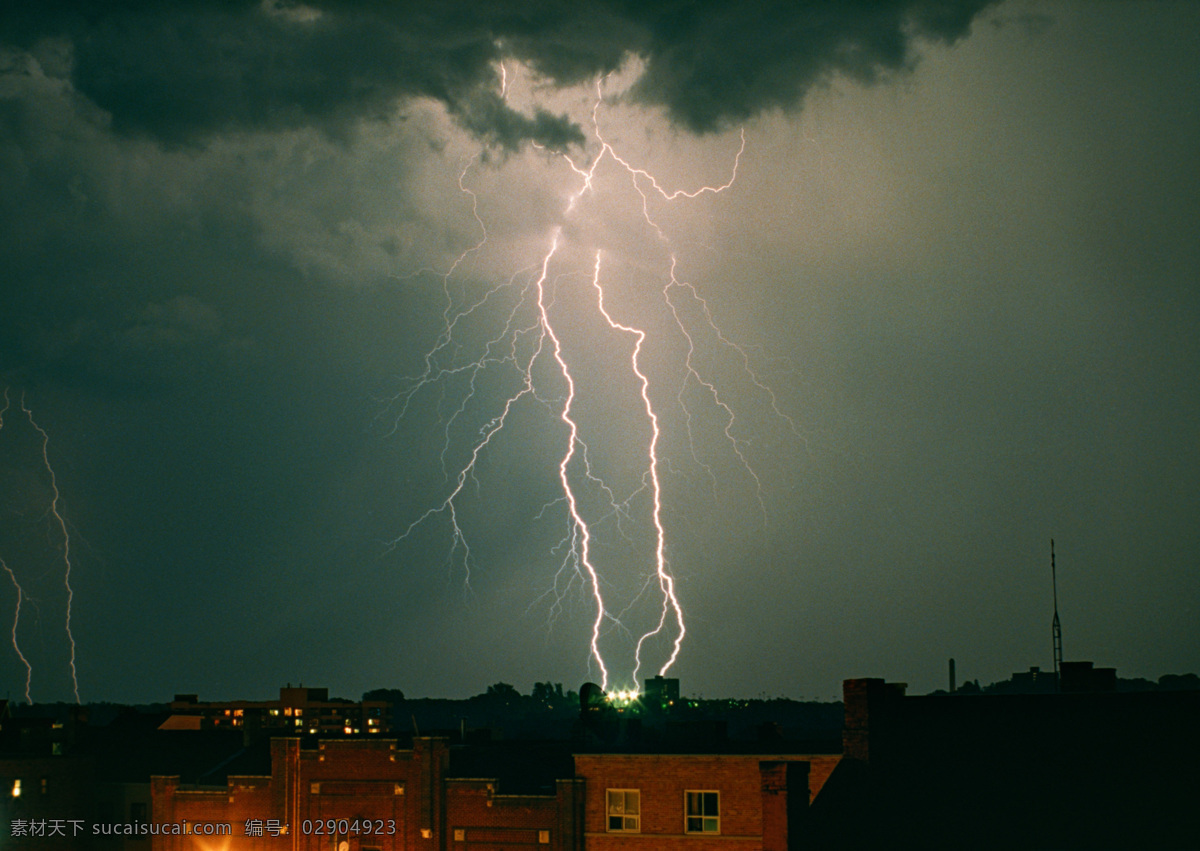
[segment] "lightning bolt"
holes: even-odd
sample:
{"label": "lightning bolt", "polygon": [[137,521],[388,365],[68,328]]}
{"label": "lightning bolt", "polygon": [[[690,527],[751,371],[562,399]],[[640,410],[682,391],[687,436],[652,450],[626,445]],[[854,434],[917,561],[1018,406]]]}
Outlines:
{"label": "lightning bolt", "polygon": [[539,313],[542,325],[553,344],[553,356],[560,369],[568,389],[560,417],[568,429],[567,449],[559,465],[559,477],[568,506],[574,540],[577,546],[578,562],[586,572],[596,605],[596,615],[592,628],[590,648],[602,676],[602,688],[607,688],[608,671],[599,648],[600,635],[606,612],[598,574],[590,556],[591,530],[580,511],[577,499],[568,474],[568,468],[579,444],[579,427],[571,416],[571,408],[575,395],[575,383],[568,365],[562,354],[562,345],[550,321],[545,302],[545,284],[550,260],[557,249],[560,233],[556,229],[551,248],[545,257],[537,284]]}
{"label": "lightning bolt", "polygon": [[[19,405],[30,425],[40,436],[41,459],[47,473],[51,492],[51,499],[47,509],[47,516],[52,518],[61,536],[60,551],[64,566],[63,581],[66,597],[65,632],[69,647],[68,664],[71,676],[72,688],[76,703],[80,703],[76,661],[76,644],[71,627],[74,591],[71,582],[72,568],[69,531],[65,520],[59,508],[60,494],[55,473],[49,459],[49,435],[35,420],[31,409],[26,405],[24,393],[21,394]],[[18,593],[12,632],[13,646],[27,670],[25,697],[30,701],[31,665],[20,649],[17,636],[21,605],[26,598],[32,600],[19,583],[15,574],[4,561],[0,559],[0,565],[8,574]],[[8,387],[4,390],[4,406],[0,411],[0,429],[4,424],[3,416],[10,406]]]}
{"label": "lightning bolt", "polygon": [[597,251],[592,285],[596,288],[598,309],[611,328],[633,335],[636,339],[631,356],[631,370],[639,379],[641,396],[652,433],[648,448],[648,469],[652,490],[652,518],[655,531],[655,575],[663,595],[661,616],[655,628],[641,636],[637,643],[632,678],[636,686],[641,664],[641,651],[645,641],[661,633],[665,627],[669,612],[673,612],[678,631],[675,638],[672,653],[660,672],[664,673],[675,663],[686,631],[682,610],[674,589],[674,579],[668,569],[665,552],[665,531],[662,519],[662,488],[658,473],[658,458],[657,449],[660,436],[659,420],[654,411],[649,389],[649,380],[640,367],[639,358],[646,335],[645,331],[616,322],[604,307],[604,291],[600,284],[601,252]]}
{"label": "lightning bolt", "polygon": [[[0,566],[8,575],[17,592],[17,597],[11,634],[12,638],[12,644],[17,655],[26,669],[25,687],[24,694],[26,702],[32,705],[31,694],[32,667],[20,648],[18,633],[22,603],[25,596],[24,590],[9,566],[0,557]],[[3,406],[0,410],[0,430],[4,424],[4,416],[7,412],[10,404],[7,386],[3,394]]]}
{"label": "lightning bolt", "polygon": [[[667,555],[667,526],[664,520],[662,423],[654,402],[656,393],[642,361],[649,339],[649,328],[617,320],[605,304],[601,251],[596,251],[590,278],[596,309],[612,332],[633,341],[628,364],[649,433],[644,449],[642,484],[622,499],[594,471],[574,408],[580,392],[552,309],[563,283],[581,274],[582,269],[552,276],[552,264],[561,265],[562,225],[553,228],[541,260],[473,297],[452,297],[451,279],[468,256],[483,249],[488,237],[476,195],[465,182],[478,154],[459,175],[458,190],[467,198],[481,237],[439,274],[445,307],[441,332],[424,357],[424,370],[402,381],[401,392],[392,398],[397,413],[394,428],[409,412],[417,394],[440,387],[443,399],[454,381],[461,382],[460,397],[448,410],[437,407],[441,418],[441,462],[447,485],[445,497],[415,518],[389,545],[395,547],[436,516],[445,518],[450,529],[450,565],[461,564],[468,584],[474,558],[461,522],[459,501],[469,484],[481,486],[476,476],[481,455],[493,448],[512,413],[522,403],[540,406],[566,429],[562,454],[557,458],[557,488],[561,496],[546,504],[534,519],[539,520],[559,504],[565,509],[565,534],[551,552],[562,552],[549,596],[551,622],[560,614],[565,597],[578,582],[594,608],[590,626],[589,665],[594,664],[607,693],[614,668],[606,660],[600,645],[611,629],[627,634],[632,647],[632,676],[636,690],[616,692],[627,697],[636,693],[637,679],[649,646],[669,639],[670,653],[657,672],[663,676],[678,660],[686,633],[685,617]],[[734,456],[753,481],[765,525],[767,516],[762,483],[749,458],[749,441],[713,376],[704,374],[694,357],[699,340],[696,329],[705,329],[706,340],[733,354],[755,389],[768,398],[771,409],[798,436],[795,422],[781,411],[773,391],[755,375],[748,352],[720,331],[707,302],[694,285],[678,276],[674,246],[652,210],[659,204],[675,204],[719,194],[734,186],[747,135],[742,131],[728,180],[691,189],[670,189],[650,171],[636,165],[614,149],[601,131],[600,112],[604,101],[604,79],[597,81],[590,119],[596,144],[586,164],[566,153],[555,153],[579,180],[577,189],[566,196],[562,216],[571,218],[585,196],[597,190],[598,169],[610,161],[640,198],[640,218],[663,247],[669,262],[661,289],[663,301],[685,343],[682,377],[676,393],[692,457],[711,479],[715,498],[716,476],[711,466],[701,460],[692,431],[693,413],[685,399],[689,388],[699,388],[723,421],[722,430]],[[630,517],[632,501],[641,493],[649,495],[648,525],[653,528],[653,559],[644,573],[640,592],[618,613],[605,600],[608,582],[593,555],[599,525],[612,519],[618,532],[629,540],[621,527]],[[453,467],[447,460],[454,442],[452,431],[468,410],[482,405],[477,384],[489,370],[506,370],[518,378],[495,412],[467,442],[464,460]],[[473,351],[463,338],[465,322],[484,308],[500,311],[499,330]],[[635,638],[621,621],[634,605],[654,587],[659,599],[653,626]],[[561,390],[552,392],[543,382],[548,366]],[[499,65],[502,97],[510,85],[508,71]],[[586,501],[581,487],[597,496]]]}
{"label": "lightning bolt", "polygon": [[26,672],[24,696],[27,703],[32,704],[31,695],[32,667],[20,648],[18,637],[18,631],[22,602],[24,598],[24,592],[14,573],[4,561],[0,558],[0,565],[8,575],[17,591],[17,597],[11,634],[13,647],[25,668]]}

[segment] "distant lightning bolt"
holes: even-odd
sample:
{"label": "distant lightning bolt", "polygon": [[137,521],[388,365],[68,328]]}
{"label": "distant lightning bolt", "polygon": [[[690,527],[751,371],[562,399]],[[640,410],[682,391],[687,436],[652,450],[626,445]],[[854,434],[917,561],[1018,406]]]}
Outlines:
{"label": "distant lightning bolt", "polygon": [[65,630],[70,649],[69,666],[71,674],[73,691],[76,703],[80,703],[80,699],[76,666],[76,644],[71,627],[74,592],[70,582],[72,569],[70,550],[70,537],[66,523],[58,508],[60,496],[56,476],[49,460],[49,435],[35,422],[31,409],[25,406],[24,394],[21,395],[21,407],[31,425],[41,436],[42,459],[48,474],[51,487],[52,495],[49,511],[57,523],[62,535],[62,556],[65,567],[63,581],[67,596],[66,605]]}
{"label": "distant lightning bolt", "polygon": [[[459,380],[464,389],[456,405],[441,413],[443,470],[449,486],[445,497],[418,516],[392,543],[394,547],[435,516],[445,516],[450,527],[450,561],[461,563],[469,581],[473,555],[460,522],[458,501],[469,482],[474,482],[479,460],[508,422],[516,405],[532,402],[544,408],[566,427],[566,442],[556,466],[560,497],[545,505],[535,520],[559,503],[566,508],[566,535],[550,550],[563,556],[550,591],[552,620],[561,610],[564,595],[580,580],[595,607],[590,630],[589,659],[595,663],[606,691],[612,671],[600,649],[606,622],[627,633],[620,619],[655,585],[662,596],[654,626],[635,640],[631,674],[636,684],[647,645],[662,635],[672,635],[670,654],[658,672],[664,675],[677,661],[686,632],[683,609],[667,557],[660,447],[662,428],[649,377],[641,361],[647,341],[647,330],[615,319],[606,306],[601,277],[602,254],[597,251],[591,277],[597,309],[611,330],[634,338],[629,364],[649,428],[641,485],[622,500],[595,474],[575,411],[578,387],[551,315],[551,265],[560,251],[563,230],[555,227],[540,261],[474,297],[454,299],[449,282],[467,256],[482,249],[488,238],[476,195],[465,183],[475,157],[459,174],[458,188],[469,200],[481,237],[439,274],[445,299],[442,330],[424,358],[424,370],[404,381],[404,388],[393,400],[397,426],[408,412],[417,394],[442,383]],[[699,341],[695,328],[704,329],[704,337],[735,355],[752,386],[768,397],[771,409],[799,437],[794,421],[780,410],[774,392],[754,374],[747,352],[719,330],[706,301],[694,285],[678,277],[675,250],[650,205],[670,204],[724,192],[734,185],[747,141],[743,129],[728,180],[692,189],[668,189],[655,175],[620,155],[601,133],[599,113],[604,100],[604,79],[599,80],[591,113],[592,131],[598,145],[586,165],[565,153],[556,153],[579,179],[579,186],[567,196],[563,214],[571,216],[585,195],[596,191],[598,169],[608,160],[625,174],[641,202],[641,218],[667,250],[670,261],[661,295],[687,348],[676,398],[685,422],[691,455],[717,488],[713,468],[700,459],[693,433],[693,415],[684,397],[690,386],[702,390],[723,421],[722,431],[738,461],[753,481],[765,524],[767,514],[762,481],[750,463],[749,446],[732,406],[726,401],[714,377],[703,374],[694,355]],[[603,594],[604,576],[592,557],[597,525],[612,517],[620,534],[634,497],[643,492],[649,495],[654,541],[653,563],[640,590],[626,608],[614,615]],[[514,370],[520,382],[468,443],[465,459],[450,473],[451,430],[476,399],[477,380],[492,367]],[[499,331],[469,355],[459,329],[469,317],[486,307],[493,310],[509,299]],[[534,379],[538,362],[548,354],[565,389],[557,398],[545,395]],[[590,523],[581,499],[583,486],[603,495],[609,507]],[[510,83],[506,67],[499,63],[501,97],[506,96]]]}
{"label": "distant lightning bolt", "polygon": [[15,575],[4,561],[0,558],[0,565],[8,575],[17,591],[17,598],[12,629],[12,642],[14,649],[26,670],[25,687],[24,694],[26,702],[32,704],[31,695],[32,667],[21,650],[18,639],[18,629],[24,592]]}
{"label": "distant lightning bolt", "polygon": [[[35,420],[31,410],[25,403],[23,392],[19,404],[30,425],[41,437],[41,459],[48,475],[52,495],[46,514],[53,518],[61,535],[61,554],[64,564],[63,583],[66,593],[65,631],[69,646],[69,665],[75,702],[80,703],[76,665],[76,644],[71,627],[74,592],[71,583],[72,566],[70,548],[70,535],[65,521],[59,509],[60,494],[55,473],[49,459],[49,435]],[[32,673],[30,664],[19,648],[17,641],[17,631],[22,601],[28,597],[14,573],[4,561],[0,562],[18,591],[17,609],[12,632],[14,648],[27,670],[26,699],[29,700],[29,685]],[[4,393],[4,407],[0,411],[0,428],[3,428],[3,416],[11,405],[6,387]]]}
{"label": "distant lightning bolt", "polygon": [[[15,575],[9,566],[0,557],[0,565],[8,575],[17,592],[17,598],[12,629],[12,643],[15,651],[26,669],[25,689],[24,694],[27,703],[32,703],[31,696],[32,667],[20,648],[18,637],[18,630],[22,604],[25,594]],[[7,386],[3,393],[3,406],[0,410],[0,430],[4,424],[4,416],[10,405],[10,401]]]}

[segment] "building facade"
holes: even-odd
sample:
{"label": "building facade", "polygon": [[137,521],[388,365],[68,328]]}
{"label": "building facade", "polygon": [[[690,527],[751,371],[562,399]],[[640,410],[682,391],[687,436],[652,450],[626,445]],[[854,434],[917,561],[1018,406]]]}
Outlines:
{"label": "building facade", "polygon": [[[271,774],[263,776],[229,776],[224,786],[188,785],[169,775],[152,778],[153,823],[186,829],[152,836],[149,851],[416,851],[516,851],[520,849],[571,851],[666,847],[704,851],[733,844],[746,851],[785,851],[802,825],[809,804],[837,763],[838,757],[758,754],[575,754],[573,776],[556,779],[552,790],[541,794],[505,794],[497,779],[450,776],[451,749],[443,737],[414,738],[411,749],[385,738],[328,740],[306,749],[298,738],[277,738],[271,741]],[[212,824],[229,826],[227,834],[212,834]]]}
{"label": "building facade", "polygon": [[809,756],[758,754],[603,754],[575,755],[576,778],[586,786],[584,846],[591,851],[617,851],[623,849],[679,848],[706,851],[731,847],[759,851],[786,851],[802,829],[807,808],[835,767],[838,755]]}

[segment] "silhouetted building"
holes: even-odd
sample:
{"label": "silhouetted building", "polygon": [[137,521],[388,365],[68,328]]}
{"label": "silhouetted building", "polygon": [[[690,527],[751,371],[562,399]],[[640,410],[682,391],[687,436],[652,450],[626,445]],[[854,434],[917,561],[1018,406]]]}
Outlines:
{"label": "silhouetted building", "polygon": [[666,678],[659,675],[644,681],[644,689],[641,699],[643,706],[649,711],[664,714],[668,714],[680,699],[679,680],[675,678]]}
{"label": "silhouetted building", "polygon": [[268,731],[273,734],[311,734],[325,736],[369,734],[373,735],[389,733],[393,705],[385,701],[356,702],[344,699],[330,699],[326,688],[289,687],[280,687],[280,699],[271,701],[234,701],[200,702],[196,694],[177,694],[170,705],[171,715],[162,728],[179,730],[224,728],[245,730],[249,732]]}
{"label": "silhouetted building", "polygon": [[853,679],[844,682],[845,717],[843,758],[812,810],[811,847],[870,848],[891,846],[899,836],[927,848],[1195,848],[1200,842],[1200,809],[1195,806],[1200,748],[1200,692],[1090,693],[908,697],[903,687],[875,679]]}
{"label": "silhouetted building", "polygon": [[1065,693],[1116,692],[1116,668],[1095,668],[1090,661],[1062,662],[1060,677],[1060,691]]}
{"label": "silhouetted building", "polygon": [[1031,666],[1027,672],[1016,672],[1012,674],[1006,692],[1013,694],[1053,694],[1059,690],[1059,685],[1052,671],[1042,671],[1039,667]]}

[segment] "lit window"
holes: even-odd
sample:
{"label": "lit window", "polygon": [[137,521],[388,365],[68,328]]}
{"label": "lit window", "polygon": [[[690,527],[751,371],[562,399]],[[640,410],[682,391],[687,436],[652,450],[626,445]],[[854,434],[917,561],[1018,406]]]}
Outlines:
{"label": "lit window", "polygon": [[686,801],[686,833],[719,833],[719,793],[715,791],[686,791],[685,795]]}
{"label": "lit window", "polygon": [[539,830],[538,837],[538,844],[550,844],[550,830]]}
{"label": "lit window", "polygon": [[616,789],[608,789],[607,794],[607,831],[612,832],[640,832],[640,790]]}
{"label": "lit window", "polygon": [[457,828],[453,830],[454,836],[454,841],[459,842],[465,841],[465,829]]}
{"label": "lit window", "polygon": [[296,708],[294,714],[297,716],[302,716],[304,710],[300,708]]}
{"label": "lit window", "polygon": [[21,796],[21,779],[17,778],[19,779],[15,779],[11,788],[11,795],[13,798],[17,798]]}

